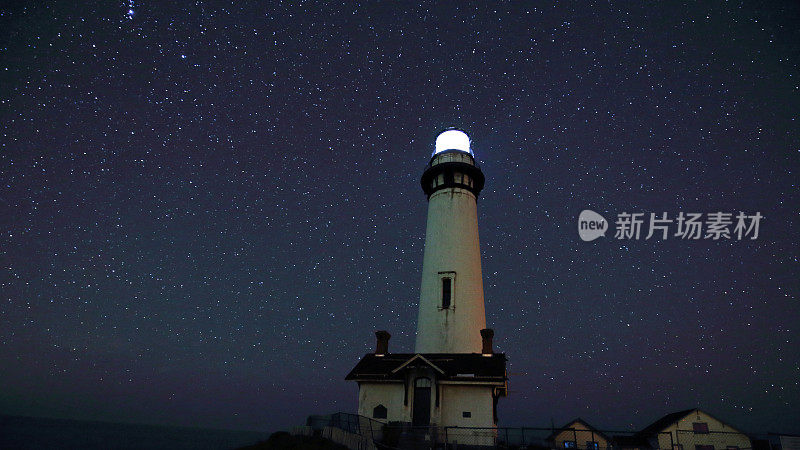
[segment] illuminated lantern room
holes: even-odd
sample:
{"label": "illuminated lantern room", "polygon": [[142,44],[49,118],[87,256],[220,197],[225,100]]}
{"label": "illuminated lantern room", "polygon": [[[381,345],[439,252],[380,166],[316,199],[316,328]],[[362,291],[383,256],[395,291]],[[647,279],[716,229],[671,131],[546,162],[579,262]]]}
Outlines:
{"label": "illuminated lantern room", "polygon": [[470,140],[467,134],[462,131],[455,129],[450,129],[439,134],[435,142],[435,148],[434,155],[447,151],[459,151],[466,152],[472,155],[473,153],[470,147]]}

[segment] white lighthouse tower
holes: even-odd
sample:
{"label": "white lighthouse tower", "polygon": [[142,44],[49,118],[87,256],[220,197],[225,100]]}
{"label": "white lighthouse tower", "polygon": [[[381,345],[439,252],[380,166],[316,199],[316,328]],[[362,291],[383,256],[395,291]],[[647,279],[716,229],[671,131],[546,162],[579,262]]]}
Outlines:
{"label": "white lighthouse tower", "polygon": [[507,393],[506,356],[502,353],[495,353],[492,348],[493,330],[486,328],[477,219],[477,199],[484,185],[484,175],[476,163],[468,136],[462,131],[452,129],[442,132],[436,139],[434,152],[421,178],[422,187],[429,200],[415,351],[411,353],[394,353],[389,351],[390,334],[385,330],[376,331],[376,352],[364,355],[346,378],[359,384],[359,415],[386,423],[402,424],[420,432],[426,441],[447,439],[447,432],[459,434],[462,440],[473,445],[491,445],[496,437],[497,403]]}
{"label": "white lighthouse tower", "polygon": [[428,198],[428,211],[415,351],[419,353],[479,353],[482,348],[481,330],[485,328],[485,316],[477,217],[477,199],[484,184],[483,172],[477,166],[471,149],[469,137],[461,131],[453,129],[442,132],[436,139],[435,150],[421,181],[422,187]]}

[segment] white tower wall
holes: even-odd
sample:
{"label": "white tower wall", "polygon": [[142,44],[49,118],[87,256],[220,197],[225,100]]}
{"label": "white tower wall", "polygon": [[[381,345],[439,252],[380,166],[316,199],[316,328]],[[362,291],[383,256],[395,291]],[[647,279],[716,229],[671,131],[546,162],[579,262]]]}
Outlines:
{"label": "white tower wall", "polygon": [[[477,218],[477,195],[483,185],[483,175],[477,167],[471,154],[466,151],[448,150],[434,156],[422,179],[423,187],[430,196],[429,200],[416,343],[416,353],[479,353],[482,349],[482,340],[480,330],[486,328]],[[449,283],[449,302],[445,299],[447,288],[444,283]]]}

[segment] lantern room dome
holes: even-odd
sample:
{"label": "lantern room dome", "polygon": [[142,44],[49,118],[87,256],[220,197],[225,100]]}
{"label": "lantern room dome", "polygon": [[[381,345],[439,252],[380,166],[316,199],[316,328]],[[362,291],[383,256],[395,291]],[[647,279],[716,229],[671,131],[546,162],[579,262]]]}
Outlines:
{"label": "lantern room dome", "polygon": [[439,134],[436,139],[434,155],[442,152],[455,150],[458,151],[466,152],[472,155],[473,153],[470,147],[470,140],[467,134],[462,131],[455,129],[449,129]]}

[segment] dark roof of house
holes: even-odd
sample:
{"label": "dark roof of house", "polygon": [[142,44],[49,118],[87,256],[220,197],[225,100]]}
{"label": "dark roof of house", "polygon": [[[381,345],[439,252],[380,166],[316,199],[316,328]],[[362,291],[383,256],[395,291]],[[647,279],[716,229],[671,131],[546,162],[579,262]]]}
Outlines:
{"label": "dark roof of house", "polygon": [[581,424],[589,430],[608,441],[610,440],[608,436],[598,430],[587,422],[581,418],[577,418],[570,421],[559,429],[555,429],[546,439],[552,441],[557,435],[563,431],[571,429],[573,424],[577,423]]}
{"label": "dark roof of house", "polygon": [[657,420],[637,433],[636,436],[647,437],[660,432],[665,428],[677,422],[698,409],[694,408],[668,414]]}
{"label": "dark roof of house", "polygon": [[413,353],[389,353],[382,356],[371,353],[364,356],[345,378],[347,380],[403,380],[405,369],[421,367],[429,367],[439,373],[439,378],[463,381],[479,381],[502,382],[506,381],[506,358],[504,353],[497,353],[487,356],[477,353],[464,354],[432,353],[417,354]]}

